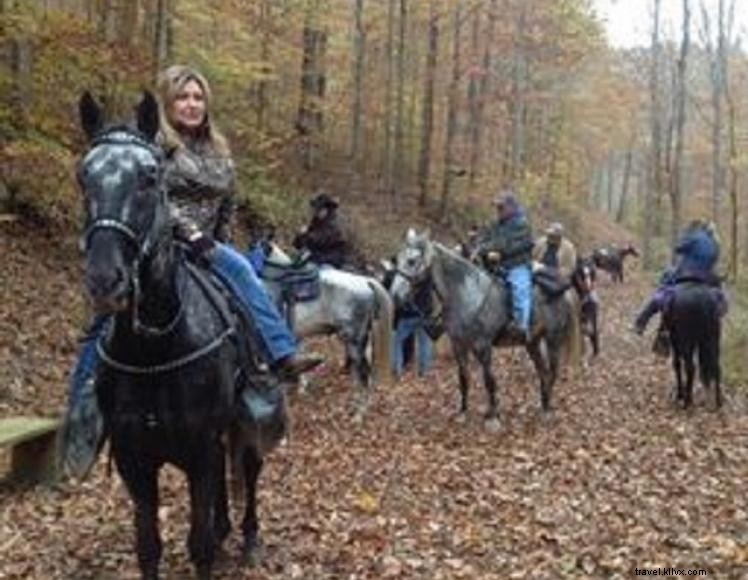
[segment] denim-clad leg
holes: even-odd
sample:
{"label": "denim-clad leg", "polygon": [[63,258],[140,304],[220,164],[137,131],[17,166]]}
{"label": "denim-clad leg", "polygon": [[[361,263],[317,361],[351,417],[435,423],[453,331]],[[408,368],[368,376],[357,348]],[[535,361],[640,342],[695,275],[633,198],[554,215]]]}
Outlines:
{"label": "denim-clad leg", "polygon": [[418,376],[424,376],[430,367],[433,357],[433,349],[432,340],[426,332],[423,327],[422,321],[419,320],[419,324],[416,331],[416,335],[418,354]]}
{"label": "denim-clad leg", "polygon": [[396,375],[399,376],[403,373],[404,359],[404,347],[407,340],[414,335],[417,343],[418,371],[419,376],[425,375],[431,363],[432,357],[432,342],[429,336],[423,329],[423,321],[418,317],[407,317],[401,319],[398,324],[395,335],[394,346],[394,354],[393,358]]}
{"label": "denim-clad leg", "polygon": [[212,269],[247,310],[252,319],[269,357],[271,362],[275,363],[297,352],[297,342],[263,285],[257,276],[254,269],[245,256],[226,244],[217,244],[211,263]]}
{"label": "denim-clad leg", "polygon": [[99,362],[98,352],[96,348],[97,341],[103,336],[107,329],[110,319],[110,315],[96,315],[82,342],[78,359],[69,383],[68,400],[68,405],[71,409],[78,403],[86,390],[87,383],[94,375]]}
{"label": "denim-clad leg", "polygon": [[404,360],[404,346],[409,337],[415,332],[417,324],[417,319],[412,317],[407,317],[399,319],[395,334],[393,360],[396,376],[400,376],[403,372]]}
{"label": "denim-clad leg", "polygon": [[532,304],[532,272],[529,265],[521,265],[513,268],[508,271],[507,278],[512,290],[512,299],[514,319],[523,331],[529,331],[530,328]]}

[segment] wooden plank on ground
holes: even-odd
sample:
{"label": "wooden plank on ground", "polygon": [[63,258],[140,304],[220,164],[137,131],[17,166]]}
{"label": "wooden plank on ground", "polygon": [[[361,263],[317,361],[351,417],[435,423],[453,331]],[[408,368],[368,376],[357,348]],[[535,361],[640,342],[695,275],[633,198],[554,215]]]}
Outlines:
{"label": "wooden plank on ground", "polygon": [[32,417],[12,417],[0,419],[0,447],[10,445],[14,445],[20,442],[35,438],[58,429],[60,425],[59,419]]}

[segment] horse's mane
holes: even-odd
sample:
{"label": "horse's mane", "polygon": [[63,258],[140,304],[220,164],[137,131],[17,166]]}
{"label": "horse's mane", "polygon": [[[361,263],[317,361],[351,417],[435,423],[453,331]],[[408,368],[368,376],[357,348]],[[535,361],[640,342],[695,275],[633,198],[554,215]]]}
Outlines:
{"label": "horse's mane", "polygon": [[449,271],[463,278],[474,278],[479,282],[494,282],[493,278],[485,271],[446,246],[441,243],[433,241],[432,246],[437,253],[442,255],[447,258],[445,264]]}

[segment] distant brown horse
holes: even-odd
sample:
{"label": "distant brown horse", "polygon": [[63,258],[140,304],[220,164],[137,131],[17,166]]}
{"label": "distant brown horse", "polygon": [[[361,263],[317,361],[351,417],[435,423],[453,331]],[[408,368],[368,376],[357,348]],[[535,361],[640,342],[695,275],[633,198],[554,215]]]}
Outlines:
{"label": "distant brown horse", "polygon": [[639,251],[631,244],[621,248],[611,246],[594,250],[592,256],[593,261],[596,267],[609,273],[614,283],[623,283],[624,279],[624,261],[626,257],[630,255],[635,257],[639,257]]}

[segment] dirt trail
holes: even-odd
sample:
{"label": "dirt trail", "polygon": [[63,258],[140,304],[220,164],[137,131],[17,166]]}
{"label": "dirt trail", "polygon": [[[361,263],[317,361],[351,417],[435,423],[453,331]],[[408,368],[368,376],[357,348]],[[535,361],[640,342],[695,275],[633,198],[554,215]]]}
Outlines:
{"label": "dirt trail", "polygon": [[[455,368],[449,355],[443,357],[425,380],[411,378],[377,393],[366,421],[357,429],[350,420],[350,391],[335,362],[317,377],[318,389],[292,402],[294,426],[290,443],[271,456],[261,482],[260,514],[267,549],[264,564],[255,571],[237,569],[238,533],[229,542],[216,577],[234,578],[460,578],[483,579],[634,578],[636,568],[706,569],[709,578],[748,578],[748,417],[739,397],[728,391],[728,409],[715,414],[700,392],[693,413],[678,411],[669,403],[670,368],[650,355],[647,342],[628,331],[633,313],[647,291],[647,282],[635,273],[630,284],[615,287],[603,280],[603,354],[581,379],[556,386],[556,420],[548,426],[539,420],[537,388],[525,355],[503,352],[494,359],[499,377],[503,430],[487,434],[480,421],[486,395],[480,382],[471,391],[472,415],[466,425],[453,421],[458,399]],[[107,477],[103,460],[87,483],[53,490],[22,491],[0,486],[0,579],[137,579],[129,499],[117,477]],[[75,268],[62,268],[57,257],[13,236],[1,235],[0,249],[7,260],[0,285],[0,415],[30,410],[53,415],[64,402],[64,384],[82,314]],[[181,474],[169,469],[162,475],[162,528],[165,578],[191,578],[186,552],[187,498]],[[44,279],[44,287],[26,288],[27,281]]]}

